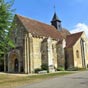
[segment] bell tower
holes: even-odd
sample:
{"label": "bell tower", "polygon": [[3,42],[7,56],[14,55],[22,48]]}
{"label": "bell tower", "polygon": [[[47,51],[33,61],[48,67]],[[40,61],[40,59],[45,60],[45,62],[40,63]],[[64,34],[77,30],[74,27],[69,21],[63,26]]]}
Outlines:
{"label": "bell tower", "polygon": [[59,31],[63,30],[62,29],[61,25],[61,21],[58,17],[55,11],[54,14],[54,15],[52,19],[51,24],[52,25]]}

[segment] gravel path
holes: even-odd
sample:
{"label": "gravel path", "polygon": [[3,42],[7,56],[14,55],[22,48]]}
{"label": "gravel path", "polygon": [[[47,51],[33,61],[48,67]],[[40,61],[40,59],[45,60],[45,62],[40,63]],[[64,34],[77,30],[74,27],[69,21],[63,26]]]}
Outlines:
{"label": "gravel path", "polygon": [[72,74],[61,77],[54,78],[47,80],[41,81],[43,82],[36,83],[29,85],[22,86],[20,87],[16,87],[19,88],[88,88],[88,71],[82,71],[84,72],[79,72],[75,74]]}

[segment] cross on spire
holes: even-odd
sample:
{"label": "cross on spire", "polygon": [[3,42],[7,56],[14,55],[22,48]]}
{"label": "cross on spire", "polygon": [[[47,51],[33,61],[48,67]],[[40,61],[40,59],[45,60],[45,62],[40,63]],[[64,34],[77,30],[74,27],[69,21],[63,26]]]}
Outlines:
{"label": "cross on spire", "polygon": [[56,12],[56,5],[54,3],[54,12]]}

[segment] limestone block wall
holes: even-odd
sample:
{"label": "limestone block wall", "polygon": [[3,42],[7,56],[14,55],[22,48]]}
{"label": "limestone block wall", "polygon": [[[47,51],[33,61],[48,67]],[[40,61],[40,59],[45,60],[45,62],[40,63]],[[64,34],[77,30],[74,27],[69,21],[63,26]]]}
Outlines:
{"label": "limestone block wall", "polygon": [[[82,60],[81,49],[80,42],[80,38],[76,43],[73,48],[73,52],[74,58],[73,56],[74,62],[74,67],[81,67],[82,69]],[[79,55],[77,57],[77,50],[78,52]]]}
{"label": "limestone block wall", "polygon": [[47,64],[48,66],[48,49],[47,42],[47,38],[43,40],[41,44],[41,52],[42,56],[41,54],[42,64]]}
{"label": "limestone block wall", "polygon": [[[81,46],[80,42],[82,38],[84,42],[84,49],[85,63],[85,64],[87,68],[88,60],[88,40],[84,32],[82,35],[76,43],[73,48],[74,50],[74,59],[75,67],[83,67],[82,62],[82,57]],[[78,59],[76,53],[77,49],[79,52],[79,57]],[[83,47],[83,46],[82,45],[82,47]]]}
{"label": "limestone block wall", "polygon": [[57,48],[57,41],[53,40],[52,41],[52,46],[53,58],[54,67],[57,68],[58,66],[57,60],[58,62],[57,57],[57,53],[58,55]]}
{"label": "limestone block wall", "polygon": [[19,46],[23,46],[23,40],[25,36],[27,33],[26,29],[24,27],[18,19],[16,18],[14,21],[15,26],[12,26],[13,30],[11,30],[10,36],[11,38],[14,42],[16,47]]}
{"label": "limestone block wall", "polygon": [[71,68],[75,67],[74,66],[74,61],[73,56],[74,58],[73,53],[73,48],[66,48],[65,51],[65,67],[66,69]]}
{"label": "limestone block wall", "polygon": [[16,23],[18,23],[15,30],[16,34],[14,38],[15,38],[14,43],[15,41],[15,46],[19,48],[20,48],[20,55],[21,53],[20,57],[21,56],[20,58],[21,70],[22,68],[24,72],[24,64],[25,60],[24,62],[25,54],[25,36],[27,36],[27,32],[25,28],[21,25],[19,21]]}
{"label": "limestone block wall", "polygon": [[51,65],[53,65],[53,58],[52,45],[52,39],[50,38],[48,38],[47,43],[48,49],[47,47],[48,51],[48,66]]}
{"label": "limestone block wall", "polygon": [[[25,37],[27,35],[27,32],[23,25],[22,25],[18,19],[15,19],[14,23],[17,23],[15,24],[15,27],[12,27],[14,29],[11,31],[10,36],[12,40],[14,41],[14,44],[15,44],[15,49],[18,49],[20,54],[20,57],[18,59],[19,59],[20,69],[24,70],[24,62],[25,62],[25,59],[24,58],[25,58]],[[13,72],[14,69],[10,69],[11,66],[11,64],[8,63],[8,69],[10,72]],[[11,61],[13,60],[14,58],[10,58],[8,57],[8,59],[11,59]],[[9,62],[12,63],[12,62]],[[10,56],[8,55],[8,56]],[[20,71],[21,72],[21,70]]]}
{"label": "limestone block wall", "polygon": [[42,64],[47,64],[48,66],[51,65],[52,66],[53,64],[53,67],[57,68],[57,49],[56,45],[57,41],[50,38],[46,38],[48,39],[44,39],[42,43],[42,48],[41,46],[42,50]]}
{"label": "limestone block wall", "polygon": [[33,38],[33,61],[34,69],[39,68],[41,68],[42,61],[41,54],[41,44],[42,38]]}
{"label": "limestone block wall", "polygon": [[52,40],[53,42],[52,38],[49,37],[47,40],[48,52],[48,66],[49,72],[54,72],[55,68],[54,70],[54,59],[52,46]]}
{"label": "limestone block wall", "polygon": [[58,67],[64,67],[65,65],[65,52],[63,47],[62,44],[57,44],[57,57]]}
{"label": "limestone block wall", "polygon": [[81,36],[76,42],[72,48],[67,48],[65,54],[66,52],[66,63],[67,67],[71,67],[71,65],[75,67],[77,67],[82,68],[83,66],[83,59],[82,55],[81,42],[81,38],[83,41],[84,46],[83,44],[82,47],[84,47],[84,52],[83,50],[84,54],[83,55],[85,58],[84,62],[85,60],[85,65],[87,68],[88,60],[88,52],[87,47],[88,49],[87,45],[88,47],[87,43],[88,45],[88,40],[84,32]]}
{"label": "limestone block wall", "polygon": [[86,59],[87,69],[88,67],[88,42],[87,40],[86,47]]}
{"label": "limestone block wall", "polygon": [[85,44],[85,56],[86,66],[87,68],[88,62],[88,39],[85,33],[83,33],[81,37],[82,37],[83,40],[84,38]]}
{"label": "limestone block wall", "polygon": [[18,66],[19,72],[21,71],[20,66],[21,68],[20,59],[20,51],[16,49],[11,51],[8,53],[8,72],[15,72],[14,67],[15,69],[14,65],[15,59],[18,59],[19,67]]}

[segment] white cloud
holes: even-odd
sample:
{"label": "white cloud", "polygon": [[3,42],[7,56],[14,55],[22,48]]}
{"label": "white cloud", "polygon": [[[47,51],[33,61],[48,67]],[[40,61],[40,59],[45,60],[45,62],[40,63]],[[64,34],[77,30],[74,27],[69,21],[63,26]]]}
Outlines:
{"label": "white cloud", "polygon": [[88,38],[88,25],[87,25],[84,23],[77,23],[79,24],[75,25],[74,29],[73,29],[69,32],[73,33],[80,32],[80,31],[84,31],[86,34]]}

